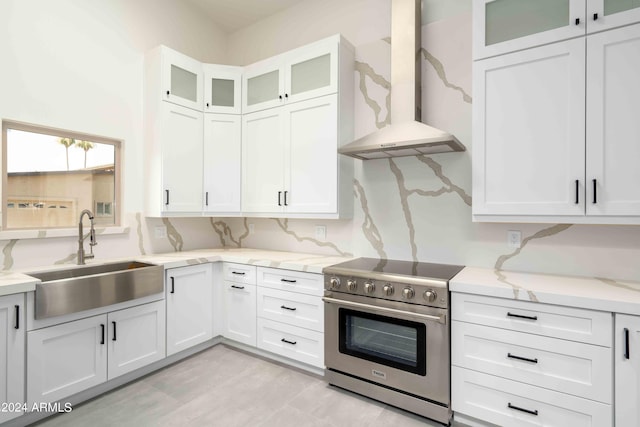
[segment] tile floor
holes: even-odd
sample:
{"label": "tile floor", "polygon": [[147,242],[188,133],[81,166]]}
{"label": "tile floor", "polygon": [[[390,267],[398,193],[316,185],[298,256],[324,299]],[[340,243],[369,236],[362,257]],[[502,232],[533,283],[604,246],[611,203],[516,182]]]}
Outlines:
{"label": "tile floor", "polygon": [[37,427],[166,426],[218,426],[222,427],[251,426],[301,427],[306,426],[348,427],[363,426],[424,427],[441,425],[418,416],[328,385],[321,378],[256,357],[223,345],[218,345],[178,363],[75,407],[72,412],[55,416],[37,423]]}

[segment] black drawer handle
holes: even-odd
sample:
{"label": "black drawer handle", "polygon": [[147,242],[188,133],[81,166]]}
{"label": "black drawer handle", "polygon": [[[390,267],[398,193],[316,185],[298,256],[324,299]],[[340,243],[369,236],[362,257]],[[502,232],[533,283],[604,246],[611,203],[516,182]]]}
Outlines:
{"label": "black drawer handle", "polygon": [[579,25],[580,23],[580,18],[576,18],[575,21],[575,25]]}
{"label": "black drawer handle", "polygon": [[170,293],[173,294],[175,293],[175,281],[174,277],[170,277],[171,281],[171,289]]}
{"label": "black drawer handle", "polygon": [[206,192],[205,195],[205,205],[208,206],[209,204],[209,198],[208,194],[210,193]]}
{"label": "black drawer handle", "polygon": [[537,321],[539,317],[535,316],[529,316],[511,313],[512,312],[508,312],[507,315],[509,317],[519,318],[524,319]]}
{"label": "black drawer handle", "polygon": [[297,280],[283,279],[281,279],[281,282],[290,283],[297,283]]}
{"label": "black drawer handle", "polygon": [[235,275],[238,275],[243,276],[247,273],[243,272],[239,272],[233,271],[231,273]]}
{"label": "black drawer handle", "polygon": [[575,180],[575,204],[579,204],[579,180]]}
{"label": "black drawer handle", "polygon": [[166,196],[166,200],[165,205],[169,205],[169,197],[170,193],[169,190],[165,190]]}
{"label": "black drawer handle", "polygon": [[530,410],[518,407],[513,405],[509,402],[508,404],[508,408],[511,409],[517,410],[523,412],[533,415],[537,416],[538,414],[538,410]]}
{"label": "black drawer handle", "polygon": [[625,359],[629,359],[630,358],[630,354],[629,335],[629,330],[628,328],[624,328],[625,340],[625,351],[624,355]]}
{"label": "black drawer handle", "polygon": [[278,191],[278,206],[282,206],[281,198],[282,194],[282,191]]}
{"label": "black drawer handle", "polygon": [[116,341],[116,322],[114,321],[112,321],[113,329],[113,336],[112,341]]}
{"label": "black drawer handle", "polygon": [[246,287],[242,286],[231,285],[231,288],[238,289],[243,289]]}
{"label": "black drawer handle", "polygon": [[537,358],[533,359],[519,356],[508,353],[507,357],[510,358],[522,361],[524,361],[537,364],[538,363],[538,359]]}
{"label": "black drawer handle", "polygon": [[284,191],[284,206],[288,206],[287,197],[287,195],[288,191]]}
{"label": "black drawer handle", "polygon": [[15,323],[14,327],[15,329],[19,329],[20,325],[20,307],[19,305],[15,305]]}
{"label": "black drawer handle", "polygon": [[293,311],[295,311],[298,309],[294,307],[292,308],[293,307],[288,307],[284,305],[282,305],[281,308],[282,309]]}
{"label": "black drawer handle", "polygon": [[598,19],[598,13],[594,13],[593,15],[593,19],[594,21]]}
{"label": "black drawer handle", "polygon": [[295,345],[298,343],[295,341],[291,341],[287,340],[284,338],[282,338],[281,341],[288,344]]}
{"label": "black drawer handle", "polygon": [[101,324],[101,340],[100,344],[103,345],[105,344],[105,324]]}

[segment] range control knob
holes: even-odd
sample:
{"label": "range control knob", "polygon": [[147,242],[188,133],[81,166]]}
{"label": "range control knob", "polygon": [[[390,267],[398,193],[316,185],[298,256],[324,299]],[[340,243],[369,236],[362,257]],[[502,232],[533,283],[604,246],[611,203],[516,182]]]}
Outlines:
{"label": "range control knob", "polygon": [[434,302],[437,298],[437,293],[433,290],[426,290],[423,295],[425,300],[429,302]]}
{"label": "range control knob", "polygon": [[357,288],[357,282],[354,280],[348,280],[347,285],[347,290],[352,292],[356,290]]}
{"label": "range control knob", "polygon": [[330,288],[330,289],[335,290],[339,288],[340,286],[340,279],[336,277],[332,277],[329,282]]}
{"label": "range control knob", "polygon": [[413,298],[415,294],[414,290],[410,287],[405,287],[402,292],[402,294],[403,298],[407,299],[411,299]]}
{"label": "range control knob", "polygon": [[370,294],[375,292],[375,284],[372,282],[365,282],[364,287],[365,293]]}
{"label": "range control knob", "polygon": [[386,296],[390,296],[393,295],[394,291],[394,289],[392,285],[388,283],[389,284],[384,285],[383,288],[383,292]]}

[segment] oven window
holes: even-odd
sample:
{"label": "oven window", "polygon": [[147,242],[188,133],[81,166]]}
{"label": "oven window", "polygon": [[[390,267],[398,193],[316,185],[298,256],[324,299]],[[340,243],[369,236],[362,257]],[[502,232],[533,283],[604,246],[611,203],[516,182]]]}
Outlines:
{"label": "oven window", "polygon": [[341,353],[356,357],[424,376],[426,375],[426,326],[422,323],[408,321],[380,315],[341,308],[339,312],[339,349]]}

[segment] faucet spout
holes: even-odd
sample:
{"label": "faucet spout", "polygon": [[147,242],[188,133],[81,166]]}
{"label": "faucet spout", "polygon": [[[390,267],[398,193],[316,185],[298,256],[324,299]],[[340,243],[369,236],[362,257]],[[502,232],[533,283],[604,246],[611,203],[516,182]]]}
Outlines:
{"label": "faucet spout", "polygon": [[[79,230],[78,240],[77,265],[84,265],[86,259],[94,258],[93,250],[93,246],[98,245],[95,237],[94,220],[94,215],[90,210],[86,209],[81,212],[79,219],[78,232]],[[90,231],[88,235],[90,238],[90,254],[86,254],[83,245],[83,243],[86,238],[83,234],[83,218],[86,214],[90,221]]]}

